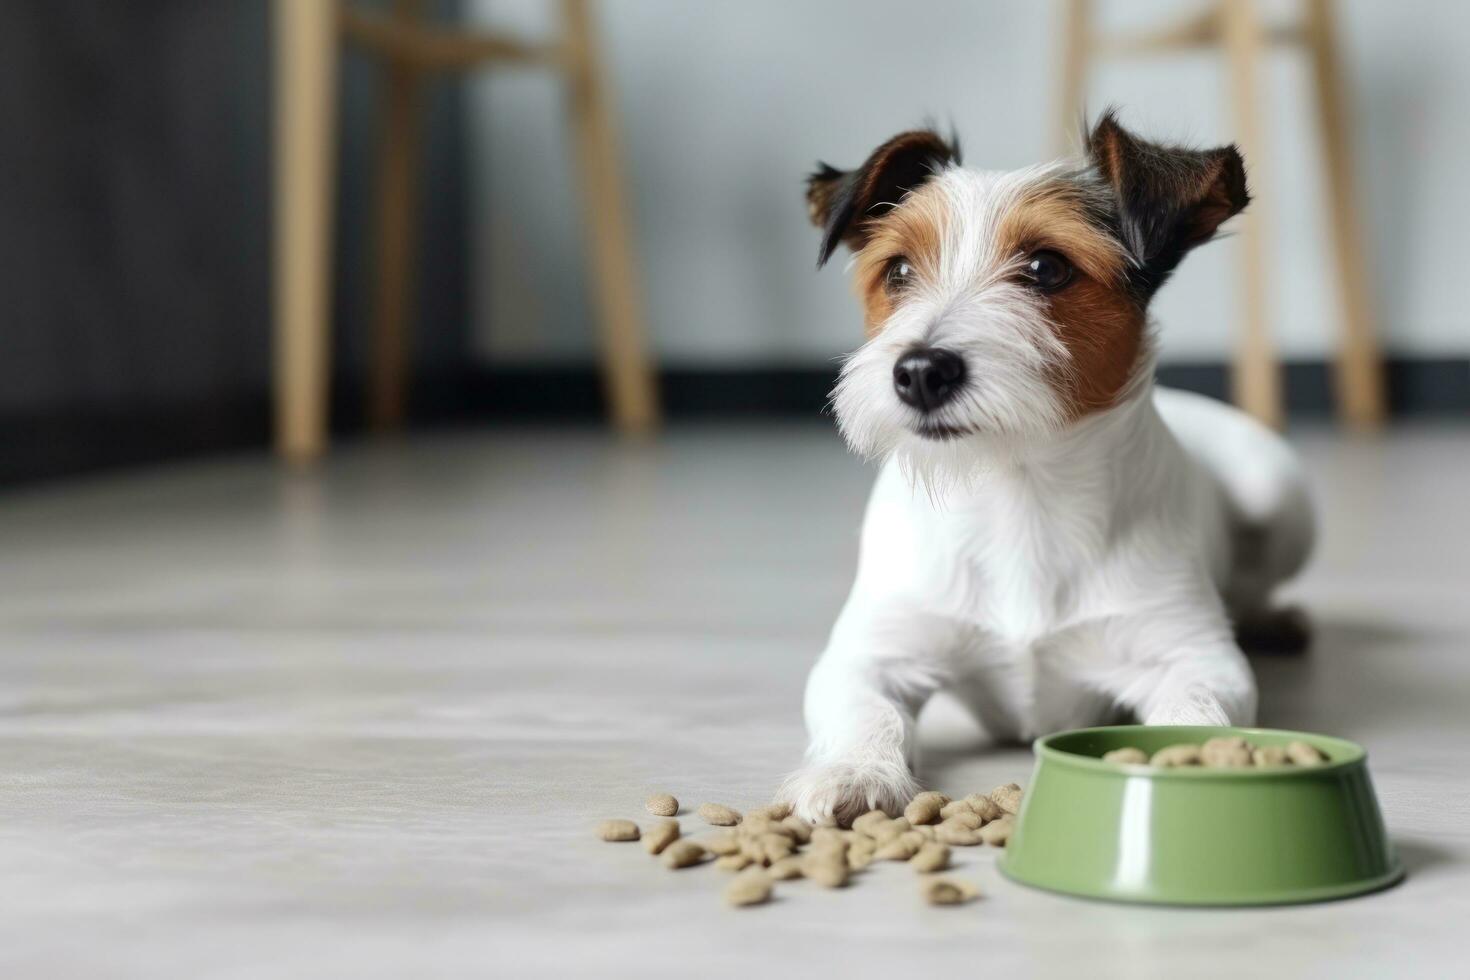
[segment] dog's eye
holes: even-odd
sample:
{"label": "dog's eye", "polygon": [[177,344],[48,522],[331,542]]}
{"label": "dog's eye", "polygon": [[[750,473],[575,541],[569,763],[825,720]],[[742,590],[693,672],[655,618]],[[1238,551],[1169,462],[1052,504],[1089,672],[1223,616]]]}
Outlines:
{"label": "dog's eye", "polygon": [[907,287],[912,280],[913,269],[906,257],[898,256],[889,261],[885,275],[885,288],[891,292],[899,291]]}
{"label": "dog's eye", "polygon": [[1040,250],[1030,255],[1023,268],[1023,275],[1030,286],[1041,291],[1053,291],[1061,288],[1071,281],[1074,271],[1072,266],[1064,256],[1057,252],[1049,250]]}

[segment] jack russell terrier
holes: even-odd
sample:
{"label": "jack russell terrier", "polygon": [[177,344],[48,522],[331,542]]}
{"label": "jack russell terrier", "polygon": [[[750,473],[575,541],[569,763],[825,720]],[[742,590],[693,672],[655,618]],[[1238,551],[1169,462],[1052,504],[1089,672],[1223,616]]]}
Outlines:
{"label": "jack russell terrier", "polygon": [[1124,129],[1109,111],[1087,136],[1085,158],[1004,173],[963,169],[957,145],[929,129],[900,133],[849,172],[822,165],[807,181],[811,217],[822,231],[819,266],[846,244],[869,339],[845,361],[833,397],[837,423],[852,451],[884,462],[865,514],[856,580],[805,691],[810,748],[779,794],[805,819],[847,821],[872,808],[897,812],[919,789],[913,773],[915,715],[941,688],[958,697],[995,739],[1006,742],[1131,715],[1145,724],[1253,724],[1257,688],[1240,644],[1246,636],[1288,647],[1304,646],[1308,633],[1298,611],[1271,605],[1272,589],[1302,568],[1313,542],[1313,515],[1298,462],[1282,440],[1246,415],[1213,399],[1156,388],[1148,303],[1185,255],[1249,203],[1243,161],[1235,146],[1199,150],[1149,143]]}

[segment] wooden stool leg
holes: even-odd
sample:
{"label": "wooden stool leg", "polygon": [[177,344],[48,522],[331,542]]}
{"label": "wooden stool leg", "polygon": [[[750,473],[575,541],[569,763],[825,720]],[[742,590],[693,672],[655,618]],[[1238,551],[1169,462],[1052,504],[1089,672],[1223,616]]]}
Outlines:
{"label": "wooden stool leg", "polygon": [[1265,424],[1279,429],[1283,422],[1283,414],[1280,372],[1266,318],[1266,269],[1263,242],[1265,219],[1261,176],[1266,168],[1263,137],[1259,121],[1257,80],[1263,37],[1253,0],[1222,0],[1221,14],[1225,47],[1231,78],[1231,88],[1237,135],[1250,171],[1254,201],[1243,216],[1239,234],[1243,281],[1243,333],[1234,364],[1233,389],[1236,403]]}
{"label": "wooden stool leg", "polygon": [[[402,427],[406,414],[408,350],[417,256],[419,166],[422,155],[423,107],[422,75],[419,67],[402,59],[388,59],[383,66],[377,153],[377,201],[374,280],[375,288],[367,421],[375,431],[392,431]],[[401,26],[411,27],[421,18],[424,0],[394,0],[391,17]]]}
{"label": "wooden stool leg", "polygon": [[1336,380],[1339,417],[1348,427],[1359,430],[1371,430],[1382,426],[1385,412],[1381,357],[1375,335],[1353,178],[1351,142],[1348,135],[1343,86],[1337,54],[1332,5],[1328,0],[1307,0],[1305,37],[1313,63],[1323,158],[1327,173],[1327,206],[1333,239],[1342,325],[1340,345],[1336,361]]}
{"label": "wooden stool leg", "polygon": [[614,424],[625,433],[645,432],[658,422],[657,392],[643,332],[644,320],[632,240],[606,73],[601,69],[587,0],[563,0],[570,112],[576,146],[599,313],[604,374]]}
{"label": "wooden stool leg", "polygon": [[1066,0],[1063,11],[1061,64],[1061,75],[1058,87],[1057,154],[1063,156],[1077,151],[1078,127],[1086,122],[1083,118],[1086,84],[1090,59],[1092,7],[1092,0]]}
{"label": "wooden stool leg", "polygon": [[331,210],[333,202],[337,47],[337,8],[334,1],[276,0],[274,11],[274,116],[275,136],[273,237],[275,328],[274,368],[276,445],[279,455],[296,462],[318,458],[326,447],[330,316]]}

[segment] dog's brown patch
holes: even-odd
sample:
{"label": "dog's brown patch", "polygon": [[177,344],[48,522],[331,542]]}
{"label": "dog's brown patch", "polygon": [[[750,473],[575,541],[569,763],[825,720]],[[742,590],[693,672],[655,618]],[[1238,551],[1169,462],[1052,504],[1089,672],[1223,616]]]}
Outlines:
{"label": "dog's brown patch", "polygon": [[1070,357],[1057,371],[1055,385],[1069,405],[1069,418],[1078,418],[1112,406],[1132,379],[1144,346],[1145,322],[1143,307],[1126,289],[1126,256],[1122,243],[1089,218],[1086,207],[1087,189],[1064,179],[1045,182],[1028,191],[1001,220],[998,233],[999,255],[1021,257],[1043,248],[1065,255],[1077,271],[1071,284],[1047,296],[1050,318]]}
{"label": "dog's brown patch", "polygon": [[905,197],[899,206],[870,222],[867,241],[855,257],[853,284],[864,307],[865,329],[868,337],[875,336],[890,316],[899,298],[887,286],[887,274],[891,263],[898,258],[907,259],[916,279],[935,279],[939,274],[942,244],[948,215],[946,200],[934,185],[923,185]]}

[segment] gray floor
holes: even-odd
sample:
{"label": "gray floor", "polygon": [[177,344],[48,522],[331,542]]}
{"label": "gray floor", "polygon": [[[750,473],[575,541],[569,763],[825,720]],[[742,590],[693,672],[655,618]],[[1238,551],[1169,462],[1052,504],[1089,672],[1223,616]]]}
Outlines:
{"label": "gray floor", "polygon": [[[897,976],[948,969],[1000,976],[1364,976],[1461,974],[1470,908],[1470,430],[1414,429],[1382,442],[1302,437],[1325,509],[1325,547],[1297,591],[1321,624],[1314,656],[1262,664],[1265,722],[1341,733],[1367,744],[1389,826],[1411,871],[1394,891],[1337,904],[1261,911],[1190,911],[1106,906],[1035,893],[1001,879],[988,852],[963,850],[960,871],[982,887],[984,899],[960,910],[921,907],[908,868],[884,865],[841,894],[793,882],[772,906],[735,912],[722,907],[713,868],[668,873],[634,847],[595,842],[589,827],[602,816],[633,815],[652,788],[744,806],[760,802],[800,753],[799,684],[847,587],[869,473],[845,456],[825,428],[680,431],[655,447],[622,448],[588,435],[457,436],[341,453],[319,478],[285,477],[262,459],[211,462],[0,496],[0,976],[788,976],[799,972]],[[940,789],[962,792],[1028,776],[1028,752],[988,751],[952,711],[927,716],[926,778]]]}

